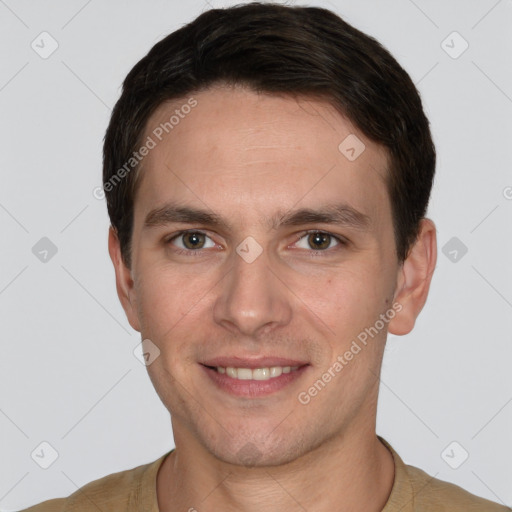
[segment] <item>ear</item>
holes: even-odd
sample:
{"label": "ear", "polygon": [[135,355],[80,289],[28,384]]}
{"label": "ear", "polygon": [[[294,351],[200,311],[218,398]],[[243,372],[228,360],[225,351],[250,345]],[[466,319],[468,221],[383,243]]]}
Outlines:
{"label": "ear", "polygon": [[130,324],[135,330],[140,332],[140,325],[137,312],[136,301],[136,296],[131,271],[126,265],[122,257],[120,243],[116,232],[113,227],[109,228],[108,246],[110,257],[113,263],[115,271],[117,293],[128,320]]}
{"label": "ear", "polygon": [[401,266],[398,276],[394,302],[402,306],[388,325],[388,332],[397,335],[403,335],[408,333],[413,329],[415,322],[425,303],[427,298],[433,273],[436,265],[437,257],[437,245],[435,224],[429,219],[422,219],[420,223],[420,230],[418,236],[407,257]]}

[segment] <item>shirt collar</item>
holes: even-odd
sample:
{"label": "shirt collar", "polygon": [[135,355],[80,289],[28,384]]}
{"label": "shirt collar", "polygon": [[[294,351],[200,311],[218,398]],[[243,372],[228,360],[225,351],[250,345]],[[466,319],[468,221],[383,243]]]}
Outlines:
{"label": "shirt collar", "polygon": [[414,493],[412,485],[408,475],[407,468],[404,462],[387,441],[381,437],[377,436],[384,446],[389,450],[393,457],[395,470],[394,481],[389,497],[382,511],[383,512],[414,512]]}
{"label": "shirt collar", "polygon": [[[393,486],[390,494],[382,512],[414,512],[414,494],[412,485],[410,481],[405,463],[387,441],[381,437],[377,436],[384,446],[389,450],[392,455],[395,469]],[[159,512],[157,498],[156,483],[158,471],[164,460],[174,449],[163,455],[149,466],[140,480],[137,492],[141,505],[152,507],[150,509],[144,508],[149,512]]]}

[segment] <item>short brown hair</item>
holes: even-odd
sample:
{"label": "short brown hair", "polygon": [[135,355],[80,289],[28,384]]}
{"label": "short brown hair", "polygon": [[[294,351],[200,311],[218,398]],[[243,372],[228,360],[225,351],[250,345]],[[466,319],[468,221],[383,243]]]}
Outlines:
{"label": "short brown hair", "polygon": [[129,266],[137,167],[119,179],[119,172],[141,144],[149,117],[165,101],[182,98],[217,84],[240,84],[259,92],[317,97],[328,101],[370,139],[384,146],[388,150],[389,164],[387,186],[391,204],[398,261],[403,261],[418,234],[420,220],[425,216],[434,177],[436,156],[427,119],[417,89],[407,73],[380,43],[348,24],[332,12],[323,8],[291,6],[255,2],[223,9],[214,9],[204,12],[193,21],[172,33],[159,42],[137,63],[124,80],[122,94],[114,108],[104,141],[103,158],[103,178],[110,220],[119,238],[124,261]]}

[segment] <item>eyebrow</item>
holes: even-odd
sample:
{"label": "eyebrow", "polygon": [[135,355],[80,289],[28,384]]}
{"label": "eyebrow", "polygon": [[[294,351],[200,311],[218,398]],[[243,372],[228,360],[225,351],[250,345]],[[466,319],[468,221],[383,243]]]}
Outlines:
{"label": "eyebrow", "polygon": [[173,223],[179,223],[202,224],[214,227],[229,227],[227,222],[217,215],[204,210],[171,204],[167,204],[161,207],[151,210],[147,215],[145,219],[144,226],[148,228],[162,226]]}
{"label": "eyebrow", "polygon": [[346,204],[337,204],[335,205],[327,205],[318,210],[305,208],[290,212],[273,220],[273,226],[275,230],[279,225],[286,226],[294,226],[306,224],[331,224],[363,230],[369,229],[371,225],[371,218],[367,215]]}
{"label": "eyebrow", "polygon": [[[271,230],[284,226],[297,226],[307,224],[332,224],[364,231],[370,229],[372,223],[370,217],[347,204],[326,205],[319,209],[303,208],[284,213],[279,212],[265,221]],[[231,223],[215,213],[200,209],[168,203],[161,207],[151,210],[147,215],[144,222],[144,227],[149,228],[175,223],[194,224],[200,224],[216,228],[223,228],[228,230],[232,228]]]}

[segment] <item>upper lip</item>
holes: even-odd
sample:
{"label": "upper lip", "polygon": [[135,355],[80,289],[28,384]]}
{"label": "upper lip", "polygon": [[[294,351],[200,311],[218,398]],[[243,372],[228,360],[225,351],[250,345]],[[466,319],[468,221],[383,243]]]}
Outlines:
{"label": "upper lip", "polygon": [[229,357],[217,357],[206,360],[201,363],[206,366],[217,367],[222,367],[247,368],[251,369],[280,366],[284,367],[288,366],[292,367],[297,366],[303,366],[309,364],[307,361],[280,357],[256,357],[258,358],[236,357],[231,356]]}

